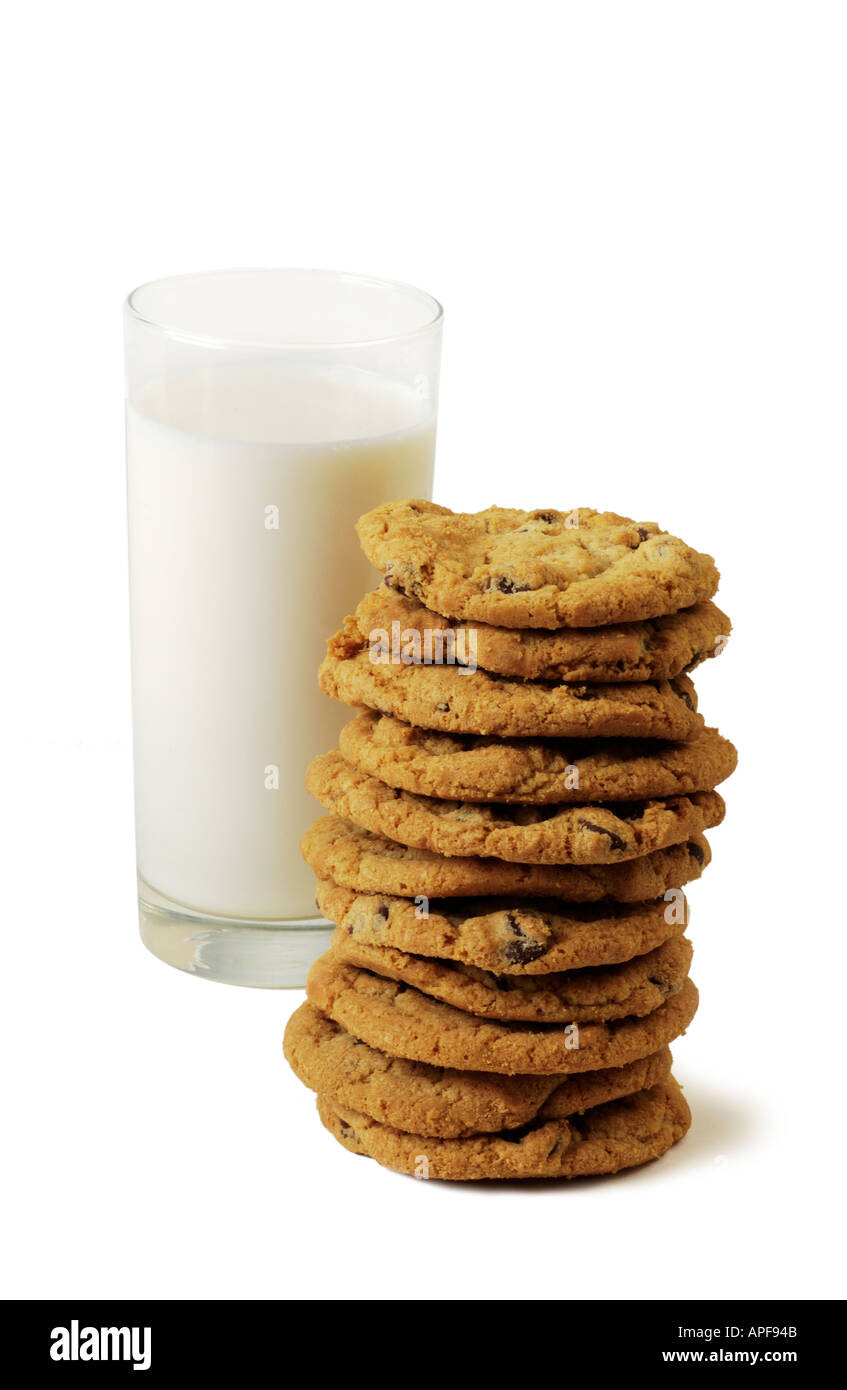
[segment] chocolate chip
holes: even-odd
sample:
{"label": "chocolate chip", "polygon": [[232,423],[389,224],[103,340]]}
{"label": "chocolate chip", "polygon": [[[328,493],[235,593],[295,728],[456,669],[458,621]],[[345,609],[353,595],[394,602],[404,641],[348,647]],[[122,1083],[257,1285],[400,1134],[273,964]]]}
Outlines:
{"label": "chocolate chip", "polygon": [[562,519],[560,515],[557,511],[536,511],[531,514],[531,519],[541,521],[548,524],[552,524]]}
{"label": "chocolate chip", "polygon": [[527,584],[522,584],[510,577],[501,575],[502,576],[493,576],[487,581],[486,588],[488,591],[495,590],[505,594],[512,594],[520,592],[525,592],[531,590],[531,585]]}
{"label": "chocolate chip", "polygon": [[691,696],[687,690],[672,681],[671,687],[674,692],[690,710],[694,711],[694,705]]}
{"label": "chocolate chip", "polygon": [[339,1117],[341,1137],[346,1138],[354,1134],[352,1126]]}
{"label": "chocolate chip", "polygon": [[389,915],[389,908],[386,904],[382,903],[377,908],[374,915],[377,921],[383,921],[388,919]]}
{"label": "chocolate chip", "polygon": [[686,673],[694,669],[701,661],[703,657],[703,653],[702,650],[697,650],[690,661],[683,669]]}
{"label": "chocolate chip", "polygon": [[689,841],[687,844],[687,849],[696,862],[702,866],[705,862],[705,853],[703,849],[697,842]]}
{"label": "chocolate chip", "polygon": [[544,954],[545,948],[543,944],[528,938],[507,943],[501,954],[504,960],[510,964],[519,965],[525,965],[537,959]]}
{"label": "chocolate chip", "polygon": [[639,542],[642,543],[647,540],[650,533],[647,529],[642,526],[638,526],[637,530],[639,538]]}
{"label": "chocolate chip", "polygon": [[614,851],[624,851],[627,847],[626,842],[621,836],[605,827],[596,824],[583,819],[579,819],[578,824],[579,828],[603,834],[609,837],[610,845],[610,849]]}
{"label": "chocolate chip", "polygon": [[514,913],[506,913],[506,919],[507,925],[517,939],[506,944],[501,953],[505,961],[512,964],[526,964],[540,957],[545,951],[544,943],[534,940],[525,933]]}
{"label": "chocolate chip", "polygon": [[421,575],[416,565],[410,562],[405,562],[398,567],[392,562],[387,565],[383,582],[389,589],[415,597],[422,597]]}

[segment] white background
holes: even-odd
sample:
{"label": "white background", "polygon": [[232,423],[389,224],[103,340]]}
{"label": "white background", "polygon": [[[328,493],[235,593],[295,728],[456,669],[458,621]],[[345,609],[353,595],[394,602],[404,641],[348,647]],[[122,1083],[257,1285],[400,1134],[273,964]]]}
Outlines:
{"label": "white background", "polygon": [[[845,10],[825,3],[372,3],[95,3],[18,5],[0,59],[4,139],[3,279],[5,668],[2,968],[4,1293],[19,1296],[509,1299],[836,1295],[842,1263],[834,1232],[842,1186],[842,866],[847,848],[842,797],[845,287]],[[657,521],[717,556],[734,635],[724,656],[697,674],[702,708],[742,751],[710,872],[690,892],[701,1012],[674,1054],[695,1115],[691,1135],[660,1164],[609,1182],[494,1188],[415,1182],[348,1155],[320,1127],[311,1097],[282,1065],[283,1023],[301,996],[211,986],[170,970],[143,952],[135,928],[119,304],[132,285],[160,275],[230,265],[328,265],[412,281],[438,295],[447,308],[436,499],[452,505],[598,506]]]}

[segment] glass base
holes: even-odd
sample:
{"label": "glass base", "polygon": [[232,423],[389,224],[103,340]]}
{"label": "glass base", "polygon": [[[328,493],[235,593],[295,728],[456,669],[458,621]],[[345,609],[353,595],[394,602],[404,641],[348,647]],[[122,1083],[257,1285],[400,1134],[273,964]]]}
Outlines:
{"label": "glass base", "polygon": [[139,922],[141,939],[150,952],[165,963],[201,978],[234,985],[271,989],[304,988],[309,967],[329,946],[334,924],[321,917],[282,920],[278,922],[223,918],[204,914],[171,902],[140,880],[139,885]]}

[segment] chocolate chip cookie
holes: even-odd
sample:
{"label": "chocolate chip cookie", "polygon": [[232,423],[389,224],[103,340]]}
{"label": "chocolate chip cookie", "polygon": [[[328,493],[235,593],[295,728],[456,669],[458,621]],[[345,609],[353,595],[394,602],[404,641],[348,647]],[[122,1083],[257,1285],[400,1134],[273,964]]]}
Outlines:
{"label": "chocolate chip cookie", "polygon": [[489,972],[533,976],[616,964],[648,953],[686,928],[688,917],[687,903],[681,891],[640,904],[568,905],[554,899],[488,898],[429,900],[421,905],[408,898],[384,894],[360,894],[325,879],[318,883],[316,901],[319,910],[339,927],[337,931],[361,946],[393,947],[411,955],[430,956]]}
{"label": "chocolate chip cookie", "polygon": [[705,728],[685,742],[616,739],[554,740],[511,739],[449,734],[416,728],[391,716],[364,709],[342,729],[339,739],[340,752],[350,764],[391,786],[432,797],[461,801],[534,804],[627,801],[672,796],[713,789],[733,772],[738,758],[734,746],[714,729]]}
{"label": "chocolate chip cookie", "polygon": [[[666,680],[692,670],[709,657],[721,654],[731,631],[730,620],[711,600],[650,621],[595,628],[568,628],[553,630],[496,627],[479,621],[468,625],[432,612],[414,600],[383,585],[360,601],[355,614],[359,629],[390,651],[396,633],[401,644],[418,632],[424,652],[427,633],[436,655],[453,652],[464,664],[475,664],[490,672],[513,678],[582,683],[610,683]],[[438,647],[436,634],[445,634]]]}
{"label": "chocolate chip cookie", "polygon": [[346,619],[344,628],[331,639],[318,674],[324,693],[352,706],[364,706],[394,715],[418,727],[453,733],[494,734],[505,737],[618,737],[684,739],[703,727],[692,682],[684,675],[668,681],[627,684],[572,685],[538,681],[523,682],[489,674],[481,669],[471,672],[454,665],[374,664],[368,638],[353,618]]}
{"label": "chocolate chip cookie", "polygon": [[698,994],[691,979],[646,1017],[568,1025],[491,1022],[429,997],[418,990],[339,961],[329,951],[312,966],[307,981],[307,998],[321,1011],[364,1042],[391,1055],[461,1070],[476,1070],[506,1074],[547,1074],[591,1071],[621,1065],[656,1052],[684,1032],[696,1011]]}
{"label": "chocolate chip cookie", "polygon": [[350,765],[337,750],[314,759],[307,772],[306,787],[325,808],[367,829],[413,848],[433,850],[448,857],[463,856],[493,857],[511,862],[556,864],[607,864],[640,857],[721,824],[725,803],[716,791],[640,802],[585,806],[484,805],[425,797],[393,788]]}
{"label": "chocolate chip cookie", "polygon": [[331,1100],[392,1127],[420,1135],[449,1138],[516,1128],[535,1120],[563,1119],[666,1080],[672,1058],[667,1048],[625,1066],[569,1076],[498,1076],[491,1073],[456,1071],[390,1056],[361,1042],[307,1002],[294,1011],[285,1030],[284,1053],[290,1065],[303,1084]]}
{"label": "chocolate chip cookie", "polygon": [[513,628],[591,627],[656,618],[710,599],[717,589],[719,576],[713,560],[650,522],[640,523],[613,513],[580,508],[569,511],[542,509],[528,512],[495,507],[474,514],[456,513],[425,500],[390,501],[361,517],[356,528],[367,558],[384,574],[387,586],[423,602],[431,611],[461,620],[473,620]]}
{"label": "chocolate chip cookie", "polygon": [[321,1120],[339,1142],[352,1152],[371,1157],[386,1167],[421,1178],[464,1181],[500,1179],[571,1178],[615,1173],[659,1157],[684,1136],[690,1124],[690,1112],[678,1085],[672,1078],[626,1097],[591,1108],[580,1117],[532,1122],[523,1128],[462,1138],[437,1138],[405,1133],[319,1094],[318,1107]]}
{"label": "chocolate chip cookie", "polygon": [[685,1032],[697,1008],[683,885],[698,877],[712,856],[702,830],[721,824],[725,804],[716,789],[737,765],[734,746],[703,721],[689,672],[725,646],[730,621],[712,600],[719,579],[713,560],[653,524],[591,509],[521,511],[494,507],[471,515],[413,499],[377,507],[357,524],[363,549],[384,577],[329,642],[318,680],[325,693],[359,710],[340,734],[340,747],[313,760],[306,787],[327,810],[300,843],[318,878],[316,905],[335,925],[330,948],[309,971],[306,1002],[289,1020],[283,1049],[295,1072],[317,1095],[320,1118],[342,1145],[398,1171],[448,1180],[569,1177],[616,1172],[662,1154],[687,1131],[690,1112],[670,1071],[669,1043]]}
{"label": "chocolate chip cookie", "polygon": [[607,865],[564,865],[524,864],[467,856],[449,858],[429,850],[412,849],[386,837],[366,831],[337,815],[321,817],[301,840],[301,853],[318,876],[364,893],[388,893],[406,897],[455,898],[512,895],[531,897],[555,897],[568,902],[638,902],[662,896],[668,889],[679,888],[699,877],[711,858],[710,846],[703,835],[694,835],[682,843],[633,860]]}
{"label": "chocolate chip cookie", "polygon": [[540,975],[498,974],[447,959],[408,954],[392,946],[366,943],[336,928],[330,950],[337,960],[413,987],[428,996],[482,1018],[512,1022],[543,1023],[602,1022],[650,1014],[681,989],[690,968],[692,948],[685,936],[677,935],[646,954],[621,964]]}

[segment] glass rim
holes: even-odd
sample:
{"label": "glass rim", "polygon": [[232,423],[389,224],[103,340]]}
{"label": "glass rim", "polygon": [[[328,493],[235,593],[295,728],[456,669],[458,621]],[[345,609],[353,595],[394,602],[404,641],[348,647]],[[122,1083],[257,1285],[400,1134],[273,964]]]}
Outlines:
{"label": "glass rim", "polygon": [[[127,296],[124,302],[125,312],[133,321],[175,340],[193,344],[251,350],[294,350],[311,352],[332,351],[342,348],[364,348],[402,342],[427,334],[437,328],[444,316],[443,306],[434,296],[409,283],[363,274],[320,268],[278,266],[274,267],[234,267],[186,273],[156,278],[137,285]],[[233,335],[190,332],[161,321],[142,312],[135,299],[145,291],[161,285],[223,277],[276,275],[281,273],[349,282],[377,289],[391,291],[419,301],[430,307],[430,316],[414,328],[391,334],[369,337],[328,340],[324,342],[304,342],[296,340],[255,341]]]}

